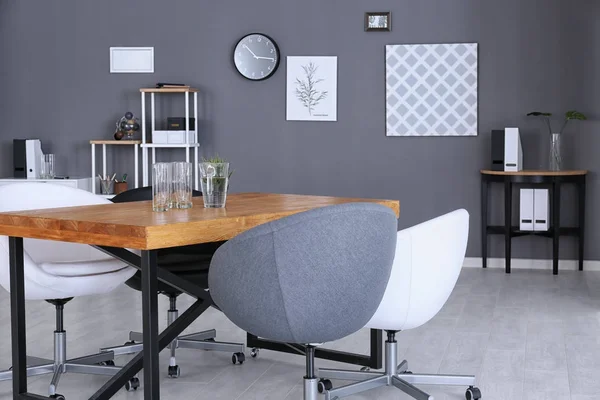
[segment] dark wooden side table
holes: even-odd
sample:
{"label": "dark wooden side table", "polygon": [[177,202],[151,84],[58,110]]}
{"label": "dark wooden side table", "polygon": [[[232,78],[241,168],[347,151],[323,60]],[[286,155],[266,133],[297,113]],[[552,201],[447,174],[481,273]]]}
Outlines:
{"label": "dark wooden side table", "polygon": [[[505,238],[505,259],[506,273],[511,273],[511,239],[518,236],[533,235],[548,237],[553,239],[553,274],[558,275],[559,253],[559,236],[577,236],[579,245],[579,270],[583,271],[584,252],[586,177],[588,171],[584,170],[557,171],[527,170],[516,172],[511,172],[487,170],[481,170],[481,235],[483,268],[487,268],[487,235],[492,234],[503,234]],[[518,226],[512,226],[512,190],[513,184],[526,184],[531,186],[540,185],[551,185],[551,228],[547,231],[521,231]],[[578,227],[560,227],[560,203],[561,187],[562,183],[571,183],[577,185],[579,202],[578,213]],[[490,183],[504,183],[505,222],[503,226],[488,225],[488,192]]]}

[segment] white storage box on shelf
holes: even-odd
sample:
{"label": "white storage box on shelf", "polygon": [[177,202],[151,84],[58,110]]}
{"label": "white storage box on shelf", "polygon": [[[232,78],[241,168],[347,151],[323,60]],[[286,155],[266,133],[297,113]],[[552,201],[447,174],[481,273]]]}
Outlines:
{"label": "white storage box on shelf", "polygon": [[185,144],[187,143],[192,144],[196,144],[195,132],[192,131],[188,132],[188,139],[186,143],[186,130],[175,130],[171,131],[165,130],[157,130],[153,132],[152,143],[155,144]]}
{"label": "white storage box on shelf", "polygon": [[[146,119],[141,117],[142,131],[142,161],[143,167],[142,174],[143,186],[147,186],[150,184],[151,174],[148,167],[156,162],[156,148],[180,148],[185,150],[185,162],[190,162],[190,149],[194,148],[194,164],[198,166],[198,150],[199,146],[198,139],[198,90],[190,87],[170,87],[168,88],[144,88],[140,89],[141,95],[141,115],[146,115],[146,93],[150,93],[151,107],[151,118],[150,137],[146,128]],[[186,129],[182,131],[172,131],[156,130],[155,95],[159,93],[183,94],[185,99],[185,113]],[[199,180],[197,168],[191,168],[194,172],[194,186],[197,191],[199,188]],[[193,113],[191,116],[190,103],[190,93],[193,93]],[[148,149],[152,148],[152,164],[149,163],[148,156]],[[192,116],[195,120],[194,129],[189,129],[192,125],[190,119]],[[148,142],[148,138],[152,138],[152,143]]]}
{"label": "white storage box on shelf", "polygon": [[155,144],[167,144],[168,142],[168,131],[158,130],[157,130],[152,133],[152,143]]}
{"label": "white storage box on shelf", "polygon": [[182,144],[189,143],[194,144],[196,143],[195,136],[194,132],[187,132],[188,138],[187,142],[186,139],[186,131],[169,131],[168,134],[168,143],[173,144]]}

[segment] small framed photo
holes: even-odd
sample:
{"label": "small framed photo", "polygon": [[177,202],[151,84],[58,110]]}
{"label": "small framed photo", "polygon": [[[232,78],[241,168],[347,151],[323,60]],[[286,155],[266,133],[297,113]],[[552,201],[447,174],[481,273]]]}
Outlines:
{"label": "small framed photo", "polygon": [[391,31],[391,23],[392,25],[391,16],[391,12],[365,12],[365,31]]}

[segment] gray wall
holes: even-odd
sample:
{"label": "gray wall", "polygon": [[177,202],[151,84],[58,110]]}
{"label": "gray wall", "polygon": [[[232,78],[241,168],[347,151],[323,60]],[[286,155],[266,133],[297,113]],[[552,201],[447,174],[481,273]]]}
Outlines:
{"label": "gray wall", "polygon": [[[560,113],[572,107],[593,114],[599,100],[600,27],[598,21],[598,7],[592,0],[508,0],[492,2],[476,0],[380,0],[373,2],[346,0],[163,1],[159,0],[47,1],[24,0],[0,3],[0,176],[11,175],[11,140],[15,137],[41,137],[45,150],[58,154],[59,174],[89,175],[89,138],[111,138],[115,120],[127,109],[140,113],[138,88],[160,81],[184,81],[201,88],[201,152],[207,156],[216,151],[230,160],[236,170],[232,184],[233,191],[264,191],[400,199],[402,228],[459,207],[467,208],[472,215],[468,256],[480,255],[479,222],[479,169],[489,165],[489,130],[517,124],[522,130],[526,168],[543,168],[546,164],[547,138],[541,124],[524,118],[526,112],[537,109]],[[387,138],[385,134],[384,48],[385,44],[455,42],[479,42],[479,136],[470,138]],[[251,31],[269,33],[279,44],[283,55],[335,55],[339,56],[338,123],[285,122],[285,58],[276,76],[264,82],[248,82],[237,75],[231,64],[231,51],[238,38]],[[108,74],[108,48],[112,46],[155,46],[156,61],[154,75]],[[570,128],[567,137],[568,167],[598,169],[596,121]],[[600,251],[592,245],[600,239],[600,223],[594,204],[599,195],[595,172],[588,185],[588,259],[600,259]],[[393,33],[365,33],[362,29],[364,11],[392,10]],[[514,257],[551,257],[550,242],[536,238],[521,238],[514,241]],[[132,172],[130,152],[122,149],[113,153],[117,172]],[[158,106],[164,113],[181,114],[181,103],[162,100]],[[501,222],[501,198],[493,192],[494,219]],[[492,256],[503,255],[500,237],[491,241]],[[575,215],[568,207],[573,193],[566,192],[565,223]],[[574,244],[566,239],[562,256],[572,258]],[[177,23],[160,21],[163,15],[175,15]],[[161,153],[164,160],[174,155]]]}

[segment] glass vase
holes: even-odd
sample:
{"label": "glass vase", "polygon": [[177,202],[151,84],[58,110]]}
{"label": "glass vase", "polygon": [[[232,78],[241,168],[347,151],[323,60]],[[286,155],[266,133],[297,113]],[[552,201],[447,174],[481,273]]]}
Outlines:
{"label": "glass vase", "polygon": [[229,167],[229,163],[220,163],[202,162],[199,166],[200,170],[202,191],[205,208],[224,208],[226,203],[228,187]]}
{"label": "glass vase", "polygon": [[558,171],[562,170],[563,166],[562,161],[561,135],[561,134],[556,133],[552,133],[550,141],[549,162],[549,169],[552,171]]}

